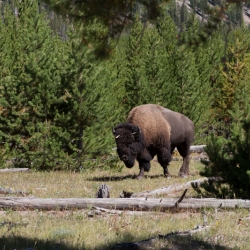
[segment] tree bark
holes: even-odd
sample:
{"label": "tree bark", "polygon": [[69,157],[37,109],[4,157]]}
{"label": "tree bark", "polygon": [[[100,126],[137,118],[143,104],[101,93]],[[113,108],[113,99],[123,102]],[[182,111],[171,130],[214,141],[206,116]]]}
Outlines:
{"label": "tree bark", "polygon": [[179,199],[173,198],[165,198],[161,199],[151,198],[106,198],[74,198],[56,199],[52,199],[48,198],[42,199],[31,197],[2,197],[0,200],[0,208],[25,209],[39,209],[44,210],[67,209],[84,209],[93,207],[99,207],[109,209],[125,210],[136,211],[149,211],[154,210],[159,211],[163,211],[181,209],[192,209],[209,208],[207,207],[216,208],[250,208],[250,200],[246,200],[234,199],[230,200],[224,199],[216,199],[212,198],[200,199],[187,198],[182,200],[178,205],[177,209],[175,203]]}

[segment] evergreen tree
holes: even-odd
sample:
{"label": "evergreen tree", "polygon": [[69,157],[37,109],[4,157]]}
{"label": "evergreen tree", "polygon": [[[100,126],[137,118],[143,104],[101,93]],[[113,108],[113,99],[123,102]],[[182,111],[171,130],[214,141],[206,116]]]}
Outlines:
{"label": "evergreen tree", "polygon": [[121,70],[120,76],[122,80],[122,86],[124,86],[125,95],[124,95],[122,104],[126,113],[134,107],[138,105],[138,104],[142,104],[140,93],[141,89],[141,72],[140,74],[142,62],[141,58],[143,57],[142,50],[142,39],[143,41],[142,30],[145,28],[138,17],[137,20],[131,28],[129,34],[127,41],[127,46],[125,52],[125,61],[123,62],[123,66]]}
{"label": "evergreen tree", "polygon": [[[1,57],[2,76],[0,81],[1,87],[1,104],[4,115],[1,116],[1,123],[0,128],[3,145],[8,148],[15,159],[16,166],[20,166],[24,165],[36,168],[46,168],[55,165],[61,167],[67,165],[66,155],[61,151],[62,143],[59,137],[53,137],[59,133],[53,122],[54,115],[51,111],[52,106],[59,101],[58,92],[61,79],[60,75],[63,71],[62,63],[64,60],[62,42],[52,35],[45,19],[44,15],[39,13],[38,5],[36,1],[23,1],[25,2],[14,1],[15,13],[7,4],[4,8],[4,19],[1,19],[1,36],[5,36],[5,45],[1,48],[1,52],[7,60]],[[57,165],[55,164],[54,159],[57,159]]]}
{"label": "evergreen tree", "polygon": [[248,198],[250,190],[250,169],[249,165],[250,157],[249,159],[250,141],[250,122],[249,117],[250,117],[249,94],[245,92],[245,89],[242,89],[242,101],[244,104],[242,109],[238,103],[234,103],[233,110],[228,111],[232,121],[231,128],[231,134],[229,140],[222,136],[217,137],[213,135],[206,148],[210,162],[203,162],[207,165],[203,174],[222,177],[222,181],[211,189],[210,186],[205,187],[206,191],[220,198],[225,196],[231,198]]}
{"label": "evergreen tree", "polygon": [[243,11],[242,13],[243,5],[242,3],[233,3],[235,4],[230,4],[229,9],[228,7],[227,15],[229,23],[234,26],[242,27],[244,23],[243,16]]}
{"label": "evergreen tree", "polygon": [[169,89],[169,85],[172,84],[173,70],[172,56],[175,52],[177,44],[176,38],[177,34],[176,28],[173,21],[171,19],[168,14],[166,14],[157,20],[156,26],[150,26],[145,32],[142,51],[143,51],[142,63],[141,68],[142,68],[141,75],[141,85],[142,83],[141,94],[143,103],[153,103],[162,105],[166,104],[166,100],[171,100],[173,96],[170,92],[166,91]]}
{"label": "evergreen tree", "polygon": [[230,127],[232,121],[229,114],[228,115],[228,110],[231,110],[235,103],[241,102],[241,92],[243,88],[246,89],[246,92],[249,92],[249,53],[250,46],[249,41],[249,33],[246,29],[242,28],[243,29],[235,30],[230,36],[231,38],[227,53],[227,58],[221,68],[221,74],[219,78],[216,83],[216,92],[214,103],[214,110],[215,118],[218,123],[217,128],[217,133],[220,135],[224,134],[227,138],[230,134]]}
{"label": "evergreen tree", "polygon": [[[94,69],[98,68],[98,62],[93,57],[91,50],[83,43],[80,34],[81,30],[85,28],[80,24],[75,24],[69,34],[68,46],[69,50],[69,61],[68,70],[63,81],[61,88],[61,95],[65,101],[60,104],[55,106],[56,116],[56,123],[60,126],[67,130],[70,135],[69,140],[67,144],[69,148],[67,150],[76,161],[76,167],[83,167],[83,156],[89,154],[91,150],[88,149],[90,142],[88,144],[85,140],[86,139],[85,130],[89,129],[97,121],[98,107],[98,100],[99,100],[102,87],[97,84],[98,82],[96,78],[98,71]],[[93,155],[96,150],[92,148]]]}
{"label": "evergreen tree", "polygon": [[195,116],[196,136],[196,143],[206,143],[206,135],[213,129],[214,125],[214,120],[210,118],[213,117],[213,111],[212,111],[214,100],[215,88],[215,84],[220,74],[219,67],[221,63],[221,59],[223,56],[223,52],[224,44],[220,35],[217,31],[216,35],[209,39],[206,44],[201,44],[198,46],[193,47],[192,51],[193,51],[195,58],[195,63],[197,67],[199,78],[199,84],[197,84],[197,94],[195,106],[196,106]]}

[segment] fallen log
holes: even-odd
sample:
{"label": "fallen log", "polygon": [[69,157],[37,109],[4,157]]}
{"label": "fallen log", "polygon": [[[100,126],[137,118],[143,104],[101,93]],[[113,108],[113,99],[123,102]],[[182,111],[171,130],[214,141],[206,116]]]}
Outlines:
{"label": "fallen log", "polygon": [[[190,146],[190,153],[205,153],[205,151],[206,145],[194,145]],[[177,147],[176,149],[175,147],[174,152],[178,152]]]}
{"label": "fallen log", "polygon": [[[192,145],[194,146],[190,146],[190,159],[197,161],[208,160],[208,156],[205,150],[206,146],[207,145]],[[172,160],[175,161],[182,161],[182,157],[180,156],[178,151],[176,147],[174,150],[175,153],[176,151],[177,155],[173,155]]]}
{"label": "fallen log", "polygon": [[190,152],[193,153],[200,153],[205,152],[206,145],[193,145],[191,146],[190,147]]}
{"label": "fallen log", "polygon": [[4,169],[0,169],[0,173],[13,172],[26,172],[30,170],[29,168],[6,168]]}
{"label": "fallen log", "polygon": [[24,196],[28,195],[29,194],[25,192],[20,190],[13,190],[9,188],[4,188],[0,187],[0,194],[12,194]]}
{"label": "fallen log", "polygon": [[125,210],[136,211],[164,211],[171,210],[175,211],[179,209],[198,209],[211,207],[214,208],[250,208],[250,200],[231,199],[222,199],[208,198],[202,199],[188,198],[184,199],[178,204],[178,208],[176,208],[176,203],[178,199],[172,198],[164,198],[160,199],[154,198],[129,198],[131,199],[123,198],[63,198],[56,199],[48,198],[22,197],[0,197],[0,208],[25,209],[57,210],[59,209],[63,210],[68,209],[88,209],[94,207],[99,207],[109,209]]}
{"label": "fallen log", "polygon": [[213,181],[219,179],[216,177],[208,177],[210,178],[205,177],[203,178],[202,178],[190,181],[182,184],[176,185],[171,185],[167,187],[164,187],[157,189],[149,191],[145,191],[137,193],[133,193],[131,196],[132,198],[143,197],[156,197],[160,195],[167,195],[174,194],[177,192],[182,191],[185,189],[187,189],[193,186],[196,187],[197,187],[202,183],[206,181]]}
{"label": "fallen log", "polygon": [[153,212],[152,213],[147,211],[130,211],[122,210],[124,211],[113,209],[108,209],[97,207],[93,207],[88,213],[89,218],[90,217],[93,217],[95,215],[103,215],[107,214],[112,215],[128,215],[145,216],[147,213],[147,217],[150,214],[157,214]]}

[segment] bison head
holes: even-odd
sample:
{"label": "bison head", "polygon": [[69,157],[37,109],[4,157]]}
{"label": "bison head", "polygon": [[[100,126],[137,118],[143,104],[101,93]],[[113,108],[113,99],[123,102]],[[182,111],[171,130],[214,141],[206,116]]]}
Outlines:
{"label": "bison head", "polygon": [[141,131],[139,127],[128,123],[123,123],[113,128],[113,133],[115,137],[117,146],[117,152],[119,156],[120,159],[125,163],[126,167],[131,168],[132,168],[135,162],[135,160],[138,154],[142,149],[141,136]]}

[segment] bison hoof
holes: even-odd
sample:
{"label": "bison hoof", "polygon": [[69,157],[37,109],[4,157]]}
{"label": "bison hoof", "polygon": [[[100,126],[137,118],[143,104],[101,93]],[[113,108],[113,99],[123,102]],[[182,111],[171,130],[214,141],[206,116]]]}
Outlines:
{"label": "bison hoof", "polygon": [[163,176],[166,178],[169,179],[171,178],[171,175],[169,174]]}
{"label": "bison hoof", "polygon": [[183,178],[187,178],[188,176],[188,174],[183,173],[179,173],[179,176]]}
{"label": "bison hoof", "polygon": [[140,174],[137,178],[137,180],[140,180],[144,178],[144,176],[140,176]]}

